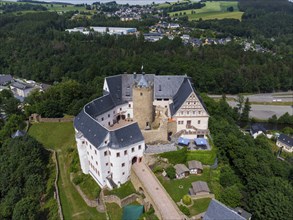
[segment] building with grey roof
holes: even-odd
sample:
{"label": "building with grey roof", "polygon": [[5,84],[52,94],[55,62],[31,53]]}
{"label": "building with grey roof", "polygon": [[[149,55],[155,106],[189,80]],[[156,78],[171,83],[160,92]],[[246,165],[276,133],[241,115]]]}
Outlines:
{"label": "building with grey roof", "polygon": [[188,167],[191,175],[192,174],[199,174],[203,172],[203,167],[201,162],[200,161],[192,160],[193,161],[188,161]]}
{"label": "building with grey roof", "polygon": [[[218,220],[222,219],[229,220],[250,220],[251,218],[251,214],[247,212],[246,211],[244,215],[243,213],[245,212],[238,212],[228,207],[215,199],[212,199],[206,212],[204,215],[203,220]],[[238,211],[240,210],[236,208]]]}
{"label": "building with grey roof", "polygon": [[192,186],[189,190],[189,194],[192,196],[199,195],[203,195],[210,194],[210,190],[206,182],[202,181],[195,181],[197,182],[192,182]]}
{"label": "building with grey roof", "polygon": [[13,81],[13,79],[11,75],[4,75],[0,74],[0,86],[4,86],[7,85]]}
{"label": "building with grey roof", "polygon": [[177,164],[174,166],[176,173],[176,178],[179,179],[183,178],[189,175],[189,169],[183,164]]}
{"label": "building with grey roof", "polygon": [[284,150],[288,152],[293,152],[293,138],[290,137],[284,134],[280,134],[278,138],[277,139],[276,145]]}
{"label": "building with grey roof", "polygon": [[[208,135],[208,120],[209,116],[202,101],[192,86],[191,79],[186,76],[157,76],[153,74],[135,74],[123,74],[114,76],[106,77],[104,83],[102,96],[86,104],[81,112],[75,117],[74,124],[76,135],[76,139],[81,167],[83,172],[92,176],[101,187],[107,186],[112,189],[114,185],[119,186],[127,181],[130,176],[131,164],[142,161],[146,143],[157,141],[167,141],[167,134],[173,135],[186,133],[191,138]],[[190,172],[186,166],[186,172]]]}

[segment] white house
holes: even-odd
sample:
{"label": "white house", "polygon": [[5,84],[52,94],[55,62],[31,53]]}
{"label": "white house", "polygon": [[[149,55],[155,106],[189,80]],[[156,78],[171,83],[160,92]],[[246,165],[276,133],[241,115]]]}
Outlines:
{"label": "white house", "polygon": [[21,82],[15,81],[17,82],[13,82],[10,86],[11,89],[15,96],[18,97],[22,98],[22,99],[27,97],[34,88],[34,86],[30,84],[22,82]]}
{"label": "white house", "polygon": [[[209,116],[202,101],[193,88],[190,78],[186,76],[160,76],[144,74],[125,74],[113,76],[105,78],[104,84],[103,88],[104,92],[103,96],[96,99],[85,105],[83,109],[75,119],[74,124],[76,135],[76,139],[80,162],[83,173],[90,174],[101,187],[107,186],[111,188],[124,183],[129,180],[132,164],[141,162],[145,148],[144,132],[153,132],[151,136],[156,136],[161,137],[162,132],[166,132],[163,136],[167,137],[167,131],[171,126],[174,133],[178,133],[193,137],[204,137],[208,132],[208,120]],[[152,129],[153,123],[155,119],[155,112],[156,106],[165,109],[162,121],[166,126],[162,130],[158,129]]]}
{"label": "white house", "polygon": [[253,124],[250,129],[250,133],[251,135],[254,139],[258,136],[264,134],[262,135],[266,135],[266,130],[262,125],[258,124]]}
{"label": "white house", "polygon": [[281,133],[277,139],[276,145],[284,150],[288,152],[293,152],[293,138],[290,137],[286,135],[282,134]]}

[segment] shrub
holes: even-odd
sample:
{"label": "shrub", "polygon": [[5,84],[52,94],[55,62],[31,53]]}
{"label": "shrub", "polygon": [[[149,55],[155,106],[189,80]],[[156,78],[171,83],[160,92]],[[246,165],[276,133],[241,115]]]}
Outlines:
{"label": "shrub", "polygon": [[153,171],[154,173],[158,173],[163,172],[163,168],[159,165],[155,167],[154,167]]}
{"label": "shrub", "polygon": [[183,203],[186,205],[190,205],[191,203],[191,197],[188,195],[184,195],[182,199]]}
{"label": "shrub", "polygon": [[180,205],[182,206],[179,206],[180,211],[187,216],[190,216],[190,212],[188,208],[184,206]]}
{"label": "shrub", "polygon": [[174,167],[172,166],[170,166],[166,168],[166,172],[168,177],[171,179],[175,179],[176,177],[176,172]]}
{"label": "shrub", "polygon": [[74,177],[72,181],[75,185],[79,185],[83,180],[83,176],[79,175],[75,177]]}

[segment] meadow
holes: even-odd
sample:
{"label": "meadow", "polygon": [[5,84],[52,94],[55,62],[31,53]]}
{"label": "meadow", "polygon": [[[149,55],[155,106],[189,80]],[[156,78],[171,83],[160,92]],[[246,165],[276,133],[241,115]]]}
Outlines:
{"label": "meadow", "polygon": [[[240,12],[238,6],[238,2],[236,1],[208,1],[210,2],[205,2],[206,6],[202,7],[204,8],[190,10],[186,10],[169,13],[170,17],[184,16],[188,16],[189,20],[197,20],[201,19],[205,20],[214,19],[220,19],[231,18],[241,20],[241,19],[243,12]],[[227,7],[228,9],[229,7],[233,7],[233,11],[231,12],[227,11]]]}

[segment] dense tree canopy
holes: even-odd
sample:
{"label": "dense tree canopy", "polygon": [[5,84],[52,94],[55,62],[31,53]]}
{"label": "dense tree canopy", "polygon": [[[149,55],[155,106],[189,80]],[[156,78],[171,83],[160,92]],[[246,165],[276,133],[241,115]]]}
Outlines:
{"label": "dense tree canopy", "polygon": [[0,144],[0,173],[1,171],[0,180],[0,219],[40,219],[41,214],[40,207],[41,199],[45,191],[47,175],[48,175],[47,166],[49,158],[49,154],[45,150],[38,142],[33,139],[28,137],[23,138],[9,139],[1,146]]}
{"label": "dense tree canopy", "polygon": [[209,127],[213,137],[214,142],[218,148],[218,154],[219,160],[223,167],[221,171],[220,183],[224,188],[220,200],[231,206],[242,206],[253,214],[253,219],[292,219],[293,195],[292,176],[293,166],[292,162],[282,161],[278,160],[272,151],[269,141],[266,137],[259,137],[255,140],[249,135],[245,135],[240,131],[236,125],[236,118],[234,112],[224,100],[216,102],[204,95],[204,100],[211,116],[209,123]]}

